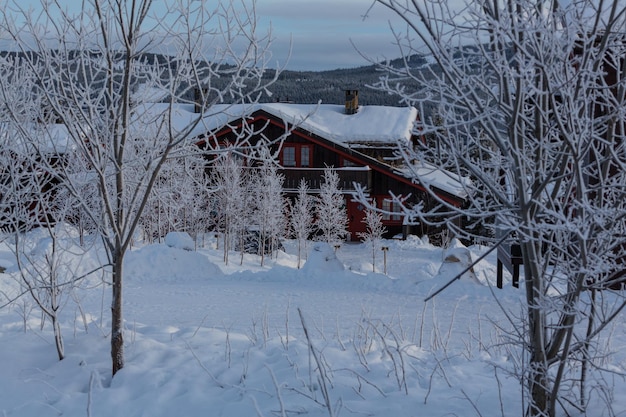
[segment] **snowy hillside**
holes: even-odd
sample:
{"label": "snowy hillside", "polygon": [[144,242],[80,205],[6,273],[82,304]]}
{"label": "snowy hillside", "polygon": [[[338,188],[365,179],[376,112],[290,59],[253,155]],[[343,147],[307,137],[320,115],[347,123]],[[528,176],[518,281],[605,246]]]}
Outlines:
{"label": "snowy hillside", "polygon": [[[416,238],[405,241],[388,241],[387,276],[381,254],[377,258],[377,273],[372,273],[371,252],[365,244],[344,244],[335,254],[331,247],[309,243],[309,261],[298,271],[293,242],[286,242],[284,251],[261,268],[258,257],[246,254],[241,266],[237,253],[226,267],[213,240],[197,251],[184,250],[176,241],[134,248],[127,257],[125,303],[127,364],[112,380],[110,376],[109,315],[110,291],[93,278],[83,284],[66,303],[62,313],[66,360],[57,361],[49,322],[40,330],[40,314],[22,301],[0,309],[0,369],[0,415],[8,417],[55,416],[265,416],[518,416],[524,414],[519,382],[510,374],[519,371],[521,349],[508,343],[506,329],[512,329],[497,304],[505,306],[512,318],[519,315],[523,289],[495,289],[495,258],[493,253],[440,295],[425,303],[424,298],[461,271],[470,258],[476,259],[486,248],[455,246],[452,255]],[[616,415],[626,414],[626,399],[621,396],[609,397],[608,387],[618,394],[626,389],[623,377],[626,367],[626,333],[623,320],[618,320],[607,346],[605,369],[613,369],[612,380],[598,380],[593,400],[599,416],[610,415],[604,402],[611,402]],[[3,301],[20,291],[14,278],[17,269],[7,245],[0,250],[0,265],[7,268],[0,280]],[[96,246],[80,262],[87,270],[102,253]]]}

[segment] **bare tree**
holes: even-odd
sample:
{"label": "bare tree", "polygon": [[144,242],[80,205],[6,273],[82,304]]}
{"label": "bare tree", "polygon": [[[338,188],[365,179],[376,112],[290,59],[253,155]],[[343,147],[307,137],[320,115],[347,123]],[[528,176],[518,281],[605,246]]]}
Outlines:
{"label": "bare tree", "polygon": [[210,212],[205,208],[208,201],[208,177],[205,172],[205,159],[200,155],[187,155],[183,157],[169,159],[163,166],[151,194],[150,199],[142,216],[142,226],[144,233],[150,241],[155,238],[162,239],[169,231],[181,231],[188,232],[195,239],[199,233],[208,230],[207,218]]}
{"label": "bare tree", "polygon": [[[0,24],[4,36],[9,36],[20,52],[19,63],[36,81],[29,89],[45,108],[33,120],[56,122],[65,126],[72,151],[84,158],[97,185],[101,213],[87,212],[99,229],[109,255],[112,275],[112,315],[111,354],[113,375],[124,366],[123,311],[123,269],[124,259],[162,166],[168,158],[184,155],[196,132],[206,132],[209,128],[201,123],[206,115],[218,115],[228,109],[224,101],[253,103],[265,90],[267,80],[262,80],[269,35],[257,36],[254,4],[230,1],[222,3],[188,1],[174,2],[166,8],[167,12],[156,20],[156,0],[90,0],[82,3],[78,12],[71,14],[59,1],[42,1],[42,14],[32,14],[17,2],[6,2],[2,10]],[[68,167],[55,167],[58,175],[84,208],[89,207]],[[196,103],[198,112],[190,111]],[[153,52],[163,53],[155,59]]]}
{"label": "bare tree", "polygon": [[183,220],[184,218],[183,230],[188,232],[195,241],[196,249],[200,243],[204,247],[204,240],[199,242],[200,238],[204,239],[208,231],[212,229],[213,223],[210,208],[210,189],[209,191],[210,178],[206,173],[204,168],[205,164],[201,163],[192,159],[191,163],[185,158],[184,168],[185,176],[181,180],[181,184],[186,191],[185,196],[186,205],[183,209]]}
{"label": "bare tree", "polygon": [[[477,223],[494,217],[498,237],[491,239],[494,245],[518,243],[522,252],[526,315],[511,323],[516,330],[511,335],[526,352],[519,377],[523,382],[523,395],[529,416],[556,416],[558,406],[586,408],[589,391],[585,386],[586,373],[577,378],[575,363],[581,362],[584,370],[594,365],[593,343],[625,306],[624,300],[608,303],[596,295],[598,290],[609,292],[623,279],[625,212],[626,151],[624,138],[626,23],[625,9],[620,1],[558,1],[484,0],[472,2],[461,10],[454,10],[448,3],[395,0],[377,0],[372,3],[392,9],[406,24],[409,30],[394,32],[406,64],[400,68],[384,64],[387,73],[376,88],[399,94],[405,102],[422,110],[421,133],[435,135],[447,163],[472,178],[471,207],[457,208],[440,201],[450,218],[467,219]],[[427,56],[434,62],[424,71],[411,68],[410,56],[416,54]],[[460,237],[474,238],[458,221],[447,224]],[[421,87],[407,92],[401,85],[408,78]],[[407,166],[424,155],[405,152]],[[418,212],[423,221],[434,221],[430,213]],[[438,116],[426,114],[425,108],[438,108]],[[572,398],[576,384],[581,388],[578,398]]]}
{"label": "bare tree", "polygon": [[383,236],[386,231],[386,228],[383,224],[383,215],[369,206],[366,210],[366,215],[362,221],[366,226],[366,232],[359,232],[359,236],[363,241],[371,246],[372,254],[372,271],[376,272],[376,252],[381,249],[381,243]]}
{"label": "bare tree", "polygon": [[321,231],[321,239],[330,245],[343,241],[347,235],[347,218],[343,196],[339,187],[339,174],[332,168],[325,168],[324,172],[323,181],[320,187],[320,192],[318,200],[315,206],[316,220],[317,229]]}
{"label": "bare tree", "polygon": [[[68,227],[56,219],[66,219],[72,207],[72,200],[65,199],[53,177],[46,169],[47,163],[41,163],[32,157],[31,146],[22,142],[19,132],[11,129],[8,122],[2,139],[11,139],[3,143],[0,153],[0,164],[3,168],[0,186],[2,222],[3,230],[9,238],[17,267],[14,276],[23,290],[22,297],[29,298],[41,313],[41,328],[49,320],[52,326],[56,350],[59,360],[64,360],[65,351],[61,327],[60,316],[74,289],[87,274],[80,265],[81,254],[83,250],[76,243],[72,232],[74,227]],[[25,300],[21,306],[25,324],[29,304]]]}
{"label": "bare tree", "polygon": [[242,227],[247,221],[247,189],[246,185],[247,181],[241,158],[232,151],[221,155],[214,164],[212,171],[211,187],[215,202],[215,223],[218,230],[222,233],[223,243],[224,262],[228,266],[229,258],[229,253],[232,248],[234,240],[239,238],[243,232]]}
{"label": "bare tree", "polygon": [[303,177],[299,183],[297,196],[295,200],[289,207],[289,217],[291,229],[297,242],[298,269],[301,267],[302,251],[306,249],[306,243],[314,229],[313,217],[314,199],[309,193],[309,189],[306,181]]}
{"label": "bare tree", "polygon": [[70,172],[66,173],[71,176],[71,182],[75,188],[57,187],[56,192],[56,200],[64,202],[66,209],[66,221],[77,227],[80,239],[80,244],[84,247],[86,234],[97,234],[99,227],[97,221],[102,221],[104,214],[103,208],[100,203],[99,190],[93,173],[89,168],[88,163],[79,153],[70,153],[62,155],[68,166],[72,167]]}
{"label": "bare tree", "polygon": [[71,242],[64,233],[62,226],[43,223],[36,231],[42,233],[29,232],[25,233],[17,231],[13,234],[14,242],[13,250],[18,268],[19,280],[42,314],[42,329],[46,319],[50,320],[52,326],[58,359],[63,360],[65,356],[65,352],[61,328],[60,315],[69,298],[70,293],[79,280],[68,258]]}
{"label": "bare tree", "polygon": [[261,258],[261,266],[264,262],[266,252],[273,253],[280,238],[284,235],[285,229],[285,200],[283,196],[283,188],[284,176],[278,172],[278,166],[267,148],[261,148],[259,157],[262,162],[260,166],[255,168],[255,172],[251,182],[252,188],[251,193],[254,197],[250,204],[253,204],[251,221],[258,229],[257,243],[258,247],[258,253]]}

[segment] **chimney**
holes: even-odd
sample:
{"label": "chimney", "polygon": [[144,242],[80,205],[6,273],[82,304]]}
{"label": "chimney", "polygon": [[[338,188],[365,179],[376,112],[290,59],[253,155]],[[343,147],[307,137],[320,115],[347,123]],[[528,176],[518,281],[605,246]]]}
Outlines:
{"label": "chimney", "polygon": [[195,88],[194,89],[194,112],[197,113],[201,113],[203,109],[204,104],[206,101],[206,97],[208,93],[208,88],[203,88],[201,89],[197,87]]}
{"label": "chimney", "polygon": [[358,90],[345,90],[345,113],[350,115],[357,113],[359,105],[358,104]]}

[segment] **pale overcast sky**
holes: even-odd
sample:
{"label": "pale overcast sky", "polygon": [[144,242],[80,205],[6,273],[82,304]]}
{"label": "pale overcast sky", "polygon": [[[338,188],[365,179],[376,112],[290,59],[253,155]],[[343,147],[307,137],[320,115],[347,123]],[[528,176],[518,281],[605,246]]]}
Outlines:
{"label": "pale overcast sky", "polygon": [[[257,0],[257,11],[258,29],[264,32],[271,27],[274,39],[272,50],[272,62],[283,66],[287,60],[290,41],[292,45],[291,55],[286,69],[301,70],[319,70],[354,67],[368,64],[367,60],[360,56],[355,47],[374,60],[393,59],[400,55],[397,47],[393,45],[393,39],[389,25],[390,21],[400,28],[404,28],[397,17],[381,5],[376,5],[370,10],[373,0]],[[41,0],[13,0],[26,9],[32,7],[36,16],[41,9]],[[80,9],[81,2],[77,0],[59,0],[60,5],[75,12]],[[158,16],[165,3],[172,0],[155,0],[152,12]],[[201,0],[212,2],[217,0]],[[369,9],[369,16],[365,16]]]}
{"label": "pale overcast sky", "polygon": [[257,0],[257,9],[260,27],[268,27],[271,22],[275,39],[274,48],[274,59],[284,64],[290,40],[292,44],[292,53],[287,68],[301,70],[307,69],[316,70],[344,68],[369,64],[356,50],[355,46],[364,54],[375,59],[396,58],[401,54],[393,43],[393,38],[389,26],[389,22],[402,28],[399,18],[380,5],[376,5],[369,12],[369,16],[364,17],[373,1],[370,0]]}

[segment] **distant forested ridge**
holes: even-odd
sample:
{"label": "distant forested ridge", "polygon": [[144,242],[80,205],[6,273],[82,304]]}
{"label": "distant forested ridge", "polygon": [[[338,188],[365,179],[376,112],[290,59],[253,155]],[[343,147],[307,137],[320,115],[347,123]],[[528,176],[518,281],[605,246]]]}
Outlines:
{"label": "distant forested ridge", "polygon": [[[376,84],[384,73],[379,70],[376,65],[370,65],[355,68],[339,69],[324,71],[283,71],[276,82],[270,87],[271,97],[263,96],[262,102],[282,101],[306,104],[316,103],[320,101],[325,104],[343,104],[345,99],[345,89],[359,90],[359,105],[370,105],[403,106],[407,105],[400,102],[398,97],[382,91],[377,91],[368,87]],[[415,68],[428,66],[427,62],[423,57],[415,56],[411,58],[411,66]],[[270,78],[274,76],[274,70],[267,70],[266,77]],[[396,61],[398,67],[402,65],[401,60]],[[411,80],[407,80],[407,87],[412,84]]]}

